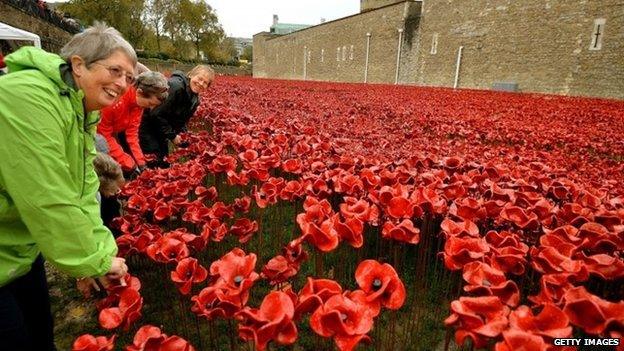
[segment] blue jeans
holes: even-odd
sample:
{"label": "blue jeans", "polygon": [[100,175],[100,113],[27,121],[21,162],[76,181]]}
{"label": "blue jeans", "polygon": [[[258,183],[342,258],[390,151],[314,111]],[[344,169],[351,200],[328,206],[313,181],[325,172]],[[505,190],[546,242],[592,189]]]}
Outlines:
{"label": "blue jeans", "polygon": [[56,351],[54,344],[53,319],[51,314],[49,296],[43,260],[41,254],[33,264],[29,273],[0,288],[0,351]]}

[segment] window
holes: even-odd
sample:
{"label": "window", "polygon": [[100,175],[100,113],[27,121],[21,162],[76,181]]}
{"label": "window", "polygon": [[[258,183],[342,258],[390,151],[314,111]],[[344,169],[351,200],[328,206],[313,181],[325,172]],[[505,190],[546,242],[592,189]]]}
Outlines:
{"label": "window", "polygon": [[337,49],[337,58],[336,56],[337,61],[340,61],[341,53],[341,49],[339,46]]}
{"label": "window", "polygon": [[347,52],[347,48],[348,47],[344,46],[342,48],[342,61],[345,61],[346,60]]}
{"label": "window", "polygon": [[351,45],[350,47],[349,60],[353,60],[354,52],[354,45]]}
{"label": "window", "polygon": [[312,52],[313,51],[309,50],[307,52],[307,63],[311,63],[311,60]]}
{"label": "window", "polygon": [[431,49],[430,54],[434,55],[437,54],[438,37],[438,33],[434,33],[432,39]]}
{"label": "window", "polygon": [[601,18],[599,19],[595,19],[594,24],[594,28],[592,32],[591,42],[589,50],[594,51],[601,50],[604,33],[605,24],[607,19]]}

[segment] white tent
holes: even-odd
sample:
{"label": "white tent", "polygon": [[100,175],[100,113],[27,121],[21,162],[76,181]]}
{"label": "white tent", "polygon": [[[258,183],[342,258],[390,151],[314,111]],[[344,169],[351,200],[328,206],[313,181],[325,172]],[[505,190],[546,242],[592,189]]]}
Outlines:
{"label": "white tent", "polygon": [[0,22],[0,40],[10,40],[29,41],[33,42],[35,47],[41,48],[41,41],[39,35],[17,28],[11,26],[4,23]]}

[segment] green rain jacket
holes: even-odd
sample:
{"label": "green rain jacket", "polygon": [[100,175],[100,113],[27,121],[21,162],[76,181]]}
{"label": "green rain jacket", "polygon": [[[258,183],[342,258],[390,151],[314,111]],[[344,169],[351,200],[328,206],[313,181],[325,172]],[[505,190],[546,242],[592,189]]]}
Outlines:
{"label": "green rain jacket", "polygon": [[62,75],[61,71],[66,62],[58,56],[33,47],[25,47],[6,57],[5,61],[10,73],[0,77],[0,287],[27,273],[35,259],[40,253],[58,269],[74,277],[101,276],[109,271],[112,258],[117,254],[117,247],[111,232],[102,224],[99,205],[96,199],[99,181],[93,167],[95,153],[94,136],[99,117],[98,113],[85,114],[83,103],[84,92],[75,89],[71,74]]}

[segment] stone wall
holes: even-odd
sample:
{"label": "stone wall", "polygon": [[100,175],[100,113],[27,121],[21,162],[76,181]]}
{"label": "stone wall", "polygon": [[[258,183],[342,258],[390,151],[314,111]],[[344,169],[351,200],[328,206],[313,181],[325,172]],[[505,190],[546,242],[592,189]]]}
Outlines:
{"label": "stone wall", "polygon": [[[520,91],[620,98],[624,97],[624,2],[620,0],[552,0],[530,1],[502,0],[432,0],[425,3],[420,25],[420,39],[422,44],[419,50],[414,78],[418,85],[453,86],[459,47],[463,46],[458,85],[463,88],[490,89],[495,82],[517,82]],[[602,36],[602,49],[590,50],[596,19],[605,19],[605,24],[601,26]],[[437,35],[437,49],[431,52]]]}
{"label": "stone wall", "polygon": [[[415,60],[417,41],[418,20],[420,12],[420,2],[406,1],[329,22],[284,36],[276,36],[263,32],[254,36],[254,63],[253,72],[255,77],[264,77],[311,80],[323,80],[343,82],[362,82],[366,80],[373,83],[394,83],[396,78],[397,54],[399,39],[399,29],[404,30],[400,37],[403,38],[401,59],[401,63],[409,63]],[[400,81],[407,83],[414,81],[414,77],[400,70]],[[368,33],[370,33],[370,44],[368,54],[368,71],[366,64]]]}
{"label": "stone wall", "polygon": [[403,0],[360,0],[360,12],[363,12],[378,8],[400,2]]}
{"label": "stone wall", "polygon": [[[624,0],[551,0],[529,1],[507,0],[427,0],[420,2],[407,1],[369,10],[381,4],[395,2],[390,0],[360,0],[364,12],[283,36],[273,36],[269,33],[260,33],[254,37],[254,76],[263,77],[336,81],[363,82],[366,63],[366,33],[371,33],[368,82],[395,83],[399,29],[404,29],[401,56],[398,83],[450,87],[454,87],[459,47],[463,48],[457,84],[461,88],[491,89],[495,83],[514,83],[522,91],[624,99]],[[601,41],[600,50],[595,50],[595,39],[598,30]],[[346,60],[342,60],[343,49],[347,49]],[[338,47],[341,57],[337,61]]]}
{"label": "stone wall", "polygon": [[40,36],[41,40],[42,48],[49,51],[58,53],[64,44],[68,42],[72,35],[71,33],[67,32],[45,20],[41,18],[32,16],[28,13],[12,6],[5,2],[0,1],[0,21],[14,27],[31,32]]}

